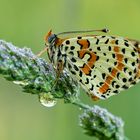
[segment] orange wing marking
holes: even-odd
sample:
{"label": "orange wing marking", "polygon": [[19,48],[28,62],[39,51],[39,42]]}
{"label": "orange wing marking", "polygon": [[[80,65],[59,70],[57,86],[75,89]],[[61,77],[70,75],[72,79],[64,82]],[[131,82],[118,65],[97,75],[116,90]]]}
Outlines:
{"label": "orange wing marking", "polygon": [[76,42],[81,46],[81,49],[88,49],[90,45],[90,42],[88,40],[84,39],[81,39]]}
{"label": "orange wing marking", "polygon": [[[120,52],[120,51],[118,46],[114,46],[114,50],[117,62],[117,66],[114,68],[112,70],[110,75],[108,75],[104,83],[99,89],[100,93],[104,94],[105,93],[106,93],[109,88],[109,86],[114,78],[114,76],[115,78],[117,74],[120,70],[121,72],[124,67],[124,64],[122,63],[123,59],[123,55],[118,53]],[[114,44],[114,41],[112,41],[112,44]]]}
{"label": "orange wing marking", "polygon": [[60,46],[63,42],[64,41],[68,38],[60,39],[62,38],[57,38],[55,42],[56,47],[57,46]]}
{"label": "orange wing marking", "polygon": [[92,52],[88,50],[85,50],[89,48],[90,44],[91,43],[87,40],[81,39],[82,40],[78,40],[77,42],[81,47],[79,52],[78,50],[78,57],[81,59],[83,59],[86,53],[87,54],[90,56],[90,57],[87,62],[87,64],[84,64],[83,67],[81,67],[82,72],[86,74],[87,75],[89,75],[91,73],[91,69],[94,65],[94,64],[96,61],[97,57],[94,52]]}

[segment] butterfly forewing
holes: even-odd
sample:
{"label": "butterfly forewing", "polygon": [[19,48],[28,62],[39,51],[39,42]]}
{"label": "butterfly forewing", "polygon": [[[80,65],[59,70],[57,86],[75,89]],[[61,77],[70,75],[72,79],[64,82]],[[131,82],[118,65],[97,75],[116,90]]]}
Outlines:
{"label": "butterfly forewing", "polygon": [[67,39],[63,42],[60,48],[62,55],[66,56],[65,64],[66,68],[73,78],[74,79],[79,82],[86,91],[90,94],[92,94],[102,99],[104,99],[116,94],[123,90],[128,88],[132,86],[134,83],[139,81],[138,74],[139,68],[138,70],[139,64],[139,56],[138,52],[133,44],[129,41],[125,39],[120,37],[104,36],[85,36],[83,37],[79,37]]}

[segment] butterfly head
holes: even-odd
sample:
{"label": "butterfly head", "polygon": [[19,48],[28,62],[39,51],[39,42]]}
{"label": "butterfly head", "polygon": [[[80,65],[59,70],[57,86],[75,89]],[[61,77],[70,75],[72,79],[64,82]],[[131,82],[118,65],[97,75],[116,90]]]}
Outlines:
{"label": "butterfly head", "polygon": [[50,30],[45,37],[45,41],[46,43],[45,44],[47,48],[47,50],[48,56],[51,62],[53,62],[55,57],[56,52],[55,54],[56,51],[55,48],[56,50],[55,45],[58,38],[57,39],[57,35],[52,33],[52,30]]}
{"label": "butterfly head", "polygon": [[50,30],[45,37],[45,41],[49,44],[50,44],[54,43],[57,38],[57,36],[51,32],[53,31],[51,30]]}

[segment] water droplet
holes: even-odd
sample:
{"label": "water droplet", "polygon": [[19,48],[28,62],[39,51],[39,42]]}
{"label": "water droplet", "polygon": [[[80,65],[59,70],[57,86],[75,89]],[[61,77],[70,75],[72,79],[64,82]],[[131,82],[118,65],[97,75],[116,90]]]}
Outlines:
{"label": "water droplet", "polygon": [[79,110],[81,111],[82,109],[80,106]]}
{"label": "water droplet", "polygon": [[25,86],[28,85],[28,82],[22,81],[13,81],[14,84],[23,85]]}
{"label": "water droplet", "polygon": [[39,98],[41,104],[46,107],[54,107],[52,106],[56,105],[57,101],[50,93],[51,92],[47,93],[40,93]]}
{"label": "water droplet", "polygon": [[94,128],[96,125],[96,123],[94,121],[93,124]]}

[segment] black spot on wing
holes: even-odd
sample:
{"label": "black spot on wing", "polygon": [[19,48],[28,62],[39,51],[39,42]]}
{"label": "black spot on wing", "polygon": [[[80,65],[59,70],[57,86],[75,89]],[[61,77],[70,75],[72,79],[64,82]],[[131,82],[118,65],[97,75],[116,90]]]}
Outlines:
{"label": "black spot on wing", "polygon": [[83,74],[81,70],[80,69],[79,76],[82,77],[82,73]]}
{"label": "black spot on wing", "polygon": [[95,44],[98,45],[99,41],[98,37]]}
{"label": "black spot on wing", "polygon": [[128,61],[128,58],[124,58],[125,63],[129,62]]}
{"label": "black spot on wing", "polygon": [[115,67],[116,66],[118,62],[116,60],[114,63]]}
{"label": "black spot on wing", "polygon": [[78,36],[77,39],[82,39],[82,37],[80,36]]}
{"label": "black spot on wing", "polygon": [[85,84],[89,84],[89,79],[87,77],[86,80]]}
{"label": "black spot on wing", "polygon": [[101,87],[104,83],[105,82],[100,82],[99,84]]}
{"label": "black spot on wing", "polygon": [[109,40],[108,38],[105,42],[106,45],[109,41]]}
{"label": "black spot on wing", "polygon": [[71,69],[72,67],[68,62],[68,68]]}
{"label": "black spot on wing", "polygon": [[112,56],[114,58],[117,56],[113,53]]}
{"label": "black spot on wing", "polygon": [[114,86],[118,89],[120,86],[121,85],[118,85]]}
{"label": "black spot on wing", "polygon": [[135,62],[132,62],[132,66],[135,66]]}
{"label": "black spot on wing", "polygon": [[[66,51],[67,51],[69,47],[67,46],[64,47],[66,53]],[[62,46],[61,49],[62,51]]]}
{"label": "black spot on wing", "polygon": [[90,43],[89,40],[87,40],[88,44],[88,49],[90,47]]}
{"label": "black spot on wing", "polygon": [[130,88],[128,86],[124,85],[123,84],[122,88],[126,89]]}
{"label": "black spot on wing", "polygon": [[106,62],[109,62],[109,59],[107,59]]}
{"label": "black spot on wing", "polygon": [[106,75],[105,73],[102,73],[102,78],[105,79]]}
{"label": "black spot on wing", "polygon": [[134,85],[138,82],[134,81],[132,82],[130,83]]}
{"label": "black spot on wing", "polygon": [[125,73],[128,68],[126,67],[125,67],[123,70],[124,70]]}
{"label": "black spot on wing", "polygon": [[111,46],[110,47],[109,45],[108,50],[111,51]]}
{"label": "black spot on wing", "polygon": [[121,80],[125,83],[128,81],[126,80],[128,79],[124,78]]}
{"label": "black spot on wing", "polygon": [[76,71],[79,71],[78,67],[75,65],[73,66]]}
{"label": "black spot on wing", "polygon": [[129,44],[126,42],[124,42],[124,45],[127,47],[129,47]]}
{"label": "black spot on wing", "polygon": [[73,50],[75,49],[75,46],[71,46],[70,49]]}
{"label": "black spot on wing", "polygon": [[112,87],[114,87],[116,82],[117,81],[112,81]]}
{"label": "black spot on wing", "polygon": [[70,72],[74,75],[76,75],[76,72],[71,70]]}
{"label": "black spot on wing", "polygon": [[93,91],[94,87],[94,85],[92,84],[90,89],[89,90]]}
{"label": "black spot on wing", "polygon": [[58,50],[57,57],[59,58],[61,56],[61,52],[59,48]]}
{"label": "black spot on wing", "polygon": [[111,66],[110,68],[109,66],[108,71],[111,72],[112,70]]}
{"label": "black spot on wing", "polygon": [[69,52],[70,55],[74,55],[74,52],[72,51]]}
{"label": "black spot on wing", "polygon": [[66,40],[66,44],[69,45],[70,43],[70,41],[68,40]]}
{"label": "black spot on wing", "polygon": [[95,79],[97,76],[98,75],[94,75],[93,78]]}
{"label": "black spot on wing", "polygon": [[104,97],[102,98],[106,99],[106,96],[102,94],[101,97]]}
{"label": "black spot on wing", "polygon": [[125,50],[126,51],[124,47],[122,50],[123,54],[125,54]]}
{"label": "black spot on wing", "polygon": [[97,50],[100,51],[101,51],[101,49],[98,45]]}
{"label": "black spot on wing", "polygon": [[102,36],[102,38],[105,38],[107,36]]}
{"label": "black spot on wing", "polygon": [[130,82],[134,81],[133,80],[133,78],[131,77],[127,80]]}
{"label": "black spot on wing", "polygon": [[118,45],[119,44],[118,41],[120,40],[115,40],[115,44]]}
{"label": "black spot on wing", "polygon": [[76,62],[77,60],[76,59],[72,57],[71,60],[72,62]]}
{"label": "black spot on wing", "polygon": [[79,82],[83,84],[82,79],[80,79]]}
{"label": "black spot on wing", "polygon": [[100,57],[98,56],[96,56],[96,61],[98,61]]}
{"label": "black spot on wing", "polygon": [[117,73],[117,79],[119,79],[120,75],[120,73]]}
{"label": "black spot on wing", "polygon": [[113,93],[117,93],[116,94],[120,92],[118,90],[114,90],[116,91],[113,91]]}
{"label": "black spot on wing", "polygon": [[135,68],[133,72],[136,73],[137,72],[137,68]]}
{"label": "black spot on wing", "polygon": [[116,39],[116,37],[112,36],[111,37],[112,39]]}
{"label": "black spot on wing", "polygon": [[132,74],[131,70],[129,73],[130,77]]}
{"label": "black spot on wing", "polygon": [[135,56],[135,52],[131,52],[131,55],[134,56]]}

